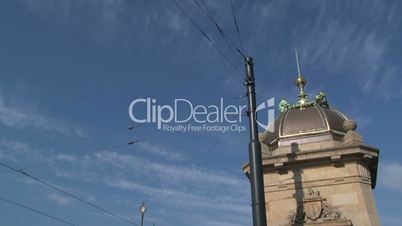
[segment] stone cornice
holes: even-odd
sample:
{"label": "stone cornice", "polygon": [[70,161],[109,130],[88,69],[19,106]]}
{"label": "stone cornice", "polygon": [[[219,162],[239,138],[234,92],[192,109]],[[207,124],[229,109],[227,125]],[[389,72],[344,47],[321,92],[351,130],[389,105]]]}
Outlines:
{"label": "stone cornice", "polygon": [[356,154],[368,155],[367,158],[371,158],[369,156],[376,158],[378,158],[378,153],[379,153],[378,149],[363,145],[354,145],[352,146],[341,146],[333,148],[329,148],[316,150],[306,151],[300,151],[283,154],[278,155],[274,155],[267,157],[263,158],[263,163],[264,167],[277,163],[288,163],[290,162],[295,163],[300,161],[313,160],[330,157],[331,159],[335,160],[339,158],[339,156],[353,155]]}
{"label": "stone cornice", "polygon": [[[321,149],[298,151],[275,155],[275,154],[263,158],[264,171],[280,171],[284,169],[296,167],[301,164],[313,167],[317,165],[343,163],[347,161],[363,161],[368,162],[368,167],[370,171],[372,188],[374,188],[376,184],[377,171],[379,150],[375,148],[362,144],[356,144],[352,145],[342,145],[334,147]],[[248,177],[249,167],[248,163],[243,166],[243,170]]]}

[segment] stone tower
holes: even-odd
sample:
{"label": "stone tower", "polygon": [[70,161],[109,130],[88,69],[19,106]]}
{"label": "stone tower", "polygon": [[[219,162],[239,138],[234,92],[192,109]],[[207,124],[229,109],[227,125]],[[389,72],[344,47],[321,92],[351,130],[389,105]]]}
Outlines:
{"label": "stone tower", "polygon": [[[377,166],[379,154],[379,150],[363,143],[362,137],[356,132],[357,124],[339,111],[329,105],[325,94],[321,92],[313,100],[309,100],[304,88],[307,82],[299,72],[296,82],[300,92],[298,101],[294,104],[290,104],[283,100],[279,103],[280,115],[266,132],[260,135],[260,141],[262,146],[267,220],[269,226],[291,226],[295,225],[316,226],[376,226],[380,225],[372,190],[376,184]],[[249,170],[247,163],[242,170],[247,174]]]}

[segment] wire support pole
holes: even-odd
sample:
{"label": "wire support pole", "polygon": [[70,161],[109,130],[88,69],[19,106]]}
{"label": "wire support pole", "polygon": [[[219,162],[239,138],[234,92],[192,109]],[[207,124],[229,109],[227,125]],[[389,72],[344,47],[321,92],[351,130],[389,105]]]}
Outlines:
{"label": "wire support pole", "polygon": [[251,191],[253,222],[253,226],[267,226],[266,216],[265,199],[264,187],[263,174],[263,169],[261,151],[261,146],[259,141],[258,134],[256,106],[255,81],[253,67],[253,61],[252,57],[246,57],[245,62],[247,76],[245,82],[246,87],[247,85],[248,105],[249,127],[250,132],[249,155],[249,171],[250,175]]}

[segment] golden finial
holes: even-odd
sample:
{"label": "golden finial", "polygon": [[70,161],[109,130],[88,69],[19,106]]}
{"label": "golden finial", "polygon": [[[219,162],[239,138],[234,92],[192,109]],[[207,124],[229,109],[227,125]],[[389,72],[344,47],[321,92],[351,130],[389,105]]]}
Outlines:
{"label": "golden finial", "polygon": [[304,92],[304,88],[307,83],[307,81],[303,76],[301,73],[300,66],[299,62],[297,49],[295,49],[296,63],[297,64],[298,76],[296,80],[296,84],[300,91],[299,97],[299,101],[302,105],[306,102],[308,98],[306,93]]}
{"label": "golden finial", "polygon": [[301,72],[299,62],[297,49],[295,49],[296,64],[297,64],[298,75],[301,76]]}
{"label": "golden finial", "polygon": [[307,83],[307,81],[303,76],[301,73],[298,55],[297,49],[295,49],[295,53],[297,68],[298,75],[296,80],[295,83],[298,88],[299,88],[300,94],[299,94],[297,103],[292,104],[287,102],[286,100],[281,100],[278,107],[280,111],[280,112],[284,112],[290,109],[303,109],[311,106],[318,105],[325,108],[329,108],[329,107],[325,93],[321,92],[317,95],[316,96],[314,101],[309,101],[308,99],[308,95],[305,93],[304,88]]}

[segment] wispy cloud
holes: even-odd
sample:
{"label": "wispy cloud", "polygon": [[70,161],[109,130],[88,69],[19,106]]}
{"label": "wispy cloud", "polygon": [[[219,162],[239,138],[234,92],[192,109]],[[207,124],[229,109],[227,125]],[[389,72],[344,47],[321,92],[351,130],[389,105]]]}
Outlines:
{"label": "wispy cloud", "polygon": [[70,0],[37,0],[33,1],[27,0],[22,0],[26,7],[32,12],[36,14],[44,14],[55,18],[61,21],[66,25],[83,26],[95,36],[92,37],[103,42],[109,42],[117,37],[124,32],[126,38],[134,39],[136,40],[140,39],[144,41],[148,40],[156,34],[160,29],[169,30],[173,33],[178,32],[186,34],[188,27],[186,22],[177,11],[172,10],[172,3],[163,1],[159,2],[116,0],[82,0],[78,1]]}
{"label": "wispy cloud", "polygon": [[62,154],[57,154],[56,157],[57,160],[65,161],[70,162],[74,162],[76,159],[76,157],[72,155],[66,154],[60,153]]}
{"label": "wispy cloud", "polygon": [[[125,191],[130,194],[134,193],[160,204],[160,210],[176,208],[185,209],[194,216],[193,211],[198,210],[200,219],[204,219],[208,215],[222,212],[226,214],[212,217],[216,220],[216,225],[225,224],[226,219],[238,218],[239,222],[246,222],[250,211],[248,200],[249,185],[246,178],[227,172],[208,169],[196,166],[190,163],[182,162],[175,164],[148,159],[118,152],[109,152],[105,151],[86,155],[77,155],[43,150],[35,149],[26,143],[15,141],[8,141],[4,139],[0,144],[0,151],[4,147],[10,147],[7,151],[7,159],[18,160],[18,165],[23,166],[27,162],[31,165],[41,166],[46,162],[47,171],[57,177],[57,181],[64,180],[64,184],[71,184],[65,180],[77,183],[86,183],[106,188],[119,189],[123,195]],[[46,194],[46,198],[61,205],[71,205],[71,200],[58,194]],[[180,214],[184,219],[186,214]],[[27,172],[31,172],[28,167]]]}
{"label": "wispy cloud", "polygon": [[180,184],[183,186],[200,186],[198,187],[207,186],[238,186],[242,187],[246,181],[239,178],[239,177],[220,171],[213,171],[189,165],[178,165],[166,163],[155,162],[147,159],[129,155],[120,154],[116,152],[100,152],[90,156],[88,155],[81,158],[81,165],[87,168],[102,165],[105,167],[112,167],[116,169],[124,170],[127,172],[141,172],[142,176],[147,175],[152,175],[152,177],[166,182],[166,185],[176,184]]}
{"label": "wispy cloud", "polygon": [[8,148],[9,149],[13,150],[30,151],[31,149],[30,145],[26,143],[18,141],[7,140],[3,138],[3,139],[0,140],[0,147]]}
{"label": "wispy cloud", "polygon": [[[389,61],[392,48],[391,49],[390,42],[393,38],[392,31],[395,31],[394,23],[389,23],[389,20],[397,15],[397,7],[392,7],[392,9],[379,1],[373,2],[356,2],[348,4],[349,7],[344,11],[339,11],[336,15],[341,19],[335,20],[328,20],[328,18],[334,16],[329,12],[345,9],[346,5],[340,2],[333,4],[329,4],[326,2],[321,2],[314,7],[320,12],[314,27],[310,24],[302,25],[296,28],[295,35],[301,38],[297,39],[304,50],[302,57],[310,66],[317,65],[324,67],[333,74],[337,74],[340,79],[345,76],[349,76],[352,81],[356,82],[362,91],[367,93],[372,94],[388,99],[396,94],[390,91],[390,87],[393,87],[395,81],[400,79],[397,73],[396,66]],[[349,16],[344,17],[341,15],[351,15],[353,12],[358,14],[361,20],[351,20]],[[387,13],[381,14],[377,12],[384,11],[388,8]],[[353,7],[356,3],[359,7]],[[306,34],[305,37],[299,35]],[[375,19],[372,15],[376,15]]]}
{"label": "wispy cloud", "polygon": [[186,207],[200,209],[205,209],[224,210],[238,213],[246,215],[249,211],[248,205],[244,203],[237,203],[235,198],[227,195],[217,196],[212,197],[208,196],[198,195],[192,192],[184,191],[178,189],[164,188],[160,188],[144,185],[134,181],[120,179],[110,178],[104,181],[110,186],[130,190],[139,191],[146,194],[155,199],[163,201],[165,204],[169,203],[169,205],[176,206]]}
{"label": "wispy cloud", "polygon": [[[214,216],[215,219],[230,219],[234,217],[238,217],[240,222],[246,222],[250,209],[247,197],[249,187],[247,179],[224,171],[215,171],[194,166],[190,164],[183,164],[177,165],[158,162],[151,160],[123,154],[115,152],[101,152],[95,154],[77,158],[76,167],[63,169],[61,173],[59,168],[54,170],[59,177],[77,181],[84,181],[88,183],[102,184],[104,186],[120,189],[122,191],[139,193],[141,196],[158,203],[162,209],[166,208],[171,209],[181,209],[180,217],[184,217],[186,210],[191,210],[191,215],[194,216],[194,211],[198,211],[205,218],[208,214],[211,218],[210,212],[219,213],[223,212],[226,214],[219,216]],[[102,165],[102,169],[98,168]]]}
{"label": "wispy cloud", "polygon": [[142,142],[138,143],[138,145],[140,148],[149,153],[155,154],[167,159],[170,160],[182,161],[186,159],[186,157],[181,153],[170,148],[165,147],[160,145],[147,142]]}
{"label": "wispy cloud", "polygon": [[46,193],[46,197],[50,200],[55,202],[60,205],[68,205],[72,203],[73,201],[72,199],[66,196],[54,193]]}
{"label": "wispy cloud", "polygon": [[[395,37],[401,25],[400,6],[397,2],[386,4],[379,0],[369,2],[361,1],[318,1],[307,4],[302,2],[283,1],[258,2],[247,9],[252,12],[248,14],[242,11],[241,18],[249,24],[243,28],[250,38],[246,45],[256,60],[267,62],[266,66],[260,64],[256,68],[266,67],[266,72],[282,73],[289,70],[289,64],[293,59],[291,53],[295,47],[299,48],[302,65],[302,69],[308,69],[307,73],[314,71],[327,72],[318,75],[311,74],[308,76],[320,76],[321,81],[325,75],[325,80],[338,78],[339,83],[351,84],[364,94],[370,95],[388,100],[402,97],[398,84],[402,83],[402,78],[399,74],[398,59],[400,55],[397,51],[398,42]],[[280,86],[268,87],[271,93]],[[281,83],[275,80],[274,84]]]}
{"label": "wispy cloud", "polygon": [[88,137],[83,130],[77,127],[71,126],[67,123],[60,119],[54,118],[38,111],[34,106],[28,106],[18,103],[10,98],[7,98],[0,93],[0,124],[4,125],[4,126],[21,130],[28,128],[33,128],[37,131],[42,132],[54,132],[66,136],[75,136],[81,138]]}

